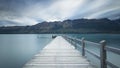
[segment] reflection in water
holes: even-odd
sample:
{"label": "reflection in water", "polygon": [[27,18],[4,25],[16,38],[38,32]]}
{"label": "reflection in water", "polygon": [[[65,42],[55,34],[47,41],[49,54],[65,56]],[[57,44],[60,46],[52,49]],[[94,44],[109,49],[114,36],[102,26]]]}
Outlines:
{"label": "reflection in water", "polygon": [[[26,34],[28,35],[20,34],[22,35],[0,35],[0,68],[22,68],[22,67],[27,61],[31,59],[33,55],[40,51],[46,44],[50,42],[51,38],[47,36],[50,36],[48,35],[36,35],[28,34],[30,35]],[[42,37],[39,37],[40,36]]]}

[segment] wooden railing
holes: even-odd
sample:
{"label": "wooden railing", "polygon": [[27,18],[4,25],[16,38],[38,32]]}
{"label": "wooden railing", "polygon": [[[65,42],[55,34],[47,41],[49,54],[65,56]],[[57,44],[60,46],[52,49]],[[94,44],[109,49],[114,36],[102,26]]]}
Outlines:
{"label": "wooden railing", "polygon": [[[96,46],[100,48],[100,55],[98,55],[92,52],[93,52],[86,48],[86,45],[85,45],[87,41],[84,40],[84,38],[81,39],[70,37],[69,36],[63,36],[66,40],[69,41],[70,43],[73,44],[75,48],[81,48],[82,49],[82,56],[85,56],[86,54],[85,54],[86,52],[94,56],[95,57],[100,60],[100,68],[107,68],[107,65],[110,66],[111,68],[120,68],[120,67],[117,66],[107,60],[107,54],[106,53],[107,53],[107,51],[110,51],[117,54],[120,55],[120,49],[117,48],[114,48],[114,47],[109,47],[109,46],[106,46],[106,41],[105,40],[100,41],[100,43],[94,43],[94,45],[93,46]],[[93,43],[93,42],[90,42]],[[76,45],[79,44],[79,45]],[[80,46],[81,45],[81,46]]]}

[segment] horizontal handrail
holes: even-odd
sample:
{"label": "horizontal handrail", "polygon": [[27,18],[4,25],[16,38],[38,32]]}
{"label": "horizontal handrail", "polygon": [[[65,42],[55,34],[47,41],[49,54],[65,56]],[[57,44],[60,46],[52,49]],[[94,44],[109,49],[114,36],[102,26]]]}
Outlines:
{"label": "horizontal handrail", "polygon": [[105,62],[112,68],[119,68],[119,67],[115,65],[108,61]]}
{"label": "horizontal handrail", "polygon": [[109,51],[113,52],[120,55],[120,49],[112,47],[110,47],[106,46],[105,49]]}
{"label": "horizontal handrail", "polygon": [[85,48],[86,51],[91,54],[95,57],[99,59],[100,59],[100,56],[99,56],[93,52]]}
{"label": "horizontal handrail", "polygon": [[[101,68],[107,68],[107,64],[108,65],[113,68],[120,68],[118,67],[112,63],[108,61],[107,60],[107,56],[106,51],[110,51],[120,55],[120,49],[112,47],[106,46],[106,41],[104,40],[100,42],[102,43],[96,43],[84,40],[85,39],[80,39],[66,36],[63,36],[72,43],[73,42],[75,43],[73,44],[76,48],[76,46],[82,48],[82,55],[85,56],[85,51],[92,55],[100,60],[101,64]],[[91,51],[86,48],[85,47],[86,42],[88,45],[90,43],[94,45],[95,46],[100,47],[100,56],[98,56],[98,55]],[[80,42],[82,46],[79,46],[75,44],[80,44],[77,42]]]}
{"label": "horizontal handrail", "polygon": [[97,43],[85,40],[86,44],[87,43],[95,44],[92,46],[96,46],[98,47],[102,44],[98,43]]}
{"label": "horizontal handrail", "polygon": [[[69,37],[67,38],[77,42],[82,42],[82,40],[77,38]],[[93,44],[97,44],[95,45],[93,46],[100,46],[102,44],[98,43],[97,43],[85,40],[85,42],[92,43]]]}

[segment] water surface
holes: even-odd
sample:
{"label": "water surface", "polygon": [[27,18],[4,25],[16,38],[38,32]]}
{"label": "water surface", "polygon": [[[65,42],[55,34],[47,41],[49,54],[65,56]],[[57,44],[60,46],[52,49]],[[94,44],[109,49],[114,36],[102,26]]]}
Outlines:
{"label": "water surface", "polygon": [[4,35],[0,35],[0,68],[22,68],[23,65],[29,60],[33,57],[33,55],[40,51],[43,47],[51,41],[51,36],[46,34],[39,34],[41,35],[37,34],[2,34]]}

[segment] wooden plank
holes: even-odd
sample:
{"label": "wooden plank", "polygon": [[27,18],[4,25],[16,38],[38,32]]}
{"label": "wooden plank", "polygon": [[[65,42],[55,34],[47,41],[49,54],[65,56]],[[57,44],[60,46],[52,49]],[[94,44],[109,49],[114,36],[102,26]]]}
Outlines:
{"label": "wooden plank", "polygon": [[43,48],[43,50],[33,57],[29,62],[25,64],[23,68],[94,68],[85,58],[81,56],[80,52],[76,50],[74,46],[73,46],[62,37],[60,36],[57,37],[50,43]]}

